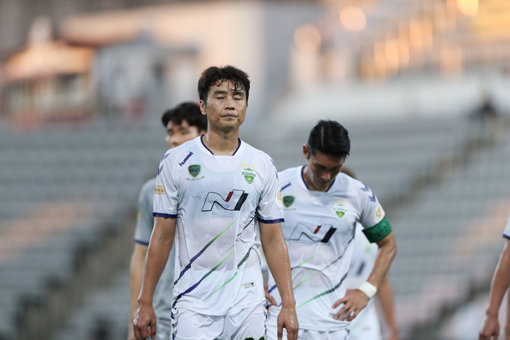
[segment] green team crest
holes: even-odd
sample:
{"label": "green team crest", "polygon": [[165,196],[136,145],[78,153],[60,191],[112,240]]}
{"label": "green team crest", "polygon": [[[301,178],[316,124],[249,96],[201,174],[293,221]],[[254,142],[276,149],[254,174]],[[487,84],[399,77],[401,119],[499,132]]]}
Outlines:
{"label": "green team crest", "polygon": [[245,168],[242,172],[242,174],[244,177],[247,183],[249,184],[253,183],[254,180],[256,176],[256,174],[254,170],[250,168]]}
{"label": "green team crest", "polygon": [[339,201],[335,201],[335,203],[333,206],[333,210],[339,218],[342,218],[345,214],[347,211],[347,207],[344,201],[338,200]]}
{"label": "green team crest", "polygon": [[283,199],[283,203],[286,208],[290,207],[294,202],[295,201],[295,197],[293,196],[284,196]]}
{"label": "green team crest", "polygon": [[201,170],[201,166],[197,164],[193,164],[195,165],[191,165],[188,167],[188,171],[192,177],[197,177]]}

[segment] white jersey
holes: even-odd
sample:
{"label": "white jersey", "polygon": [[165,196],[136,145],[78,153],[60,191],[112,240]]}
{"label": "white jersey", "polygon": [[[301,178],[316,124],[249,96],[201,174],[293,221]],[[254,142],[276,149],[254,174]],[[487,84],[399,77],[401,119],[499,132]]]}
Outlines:
{"label": "white jersey", "polygon": [[503,236],[508,239],[510,239],[510,216],[509,218],[506,225]]}
{"label": "white jersey", "polygon": [[[308,190],[302,176],[302,166],[285,170],[279,174],[284,207],[285,222],[281,225],[288,246],[296,307],[300,328],[324,331],[333,331],[347,327],[349,323],[336,320],[332,317],[339,309],[333,310],[331,306],[345,295],[346,287],[345,280],[348,273],[352,255],[355,227],[357,222],[366,227],[374,226],[384,218],[384,212],[372,191],[362,183],[342,173],[338,174],[330,188],[325,192]],[[269,277],[269,293],[274,296],[279,305],[281,305],[281,299],[274,284],[274,279]],[[272,306],[269,318],[274,320],[280,309],[279,306]]]}
{"label": "white jersey", "polygon": [[[370,243],[359,227],[357,227],[355,237],[353,255],[348,276],[346,282],[347,288],[352,289],[357,289],[361,284],[367,280],[369,275],[373,268],[378,251],[378,247],[375,243]],[[350,340],[378,340],[382,339],[380,326],[374,299],[371,299],[368,304],[351,323],[350,327]]]}
{"label": "white jersey", "polygon": [[244,296],[241,303],[236,304],[235,308],[245,308],[264,301],[264,296],[260,266],[260,243],[256,241],[257,220],[266,223],[279,223],[283,221],[283,214],[276,168],[268,155],[239,140],[239,147],[232,156],[215,156],[204,144],[200,136],[166,152],[161,162],[158,173],[154,206],[154,216],[177,218],[175,241],[176,253],[173,307],[184,308],[203,314],[216,315],[226,315],[233,303],[240,295]]}

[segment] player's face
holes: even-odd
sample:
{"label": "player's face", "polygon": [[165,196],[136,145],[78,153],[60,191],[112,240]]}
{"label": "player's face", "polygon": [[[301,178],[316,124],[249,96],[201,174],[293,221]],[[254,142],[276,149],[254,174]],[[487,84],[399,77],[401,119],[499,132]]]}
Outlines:
{"label": "player's face", "polygon": [[230,81],[220,81],[210,87],[207,98],[207,103],[201,100],[200,103],[201,109],[207,116],[209,127],[216,130],[226,132],[238,129],[240,125],[244,122],[247,105],[245,89],[239,88],[235,88],[234,83]]}
{"label": "player's face", "polygon": [[187,141],[199,136],[203,132],[198,130],[197,126],[190,126],[186,120],[182,120],[181,125],[170,121],[167,125],[167,132],[166,141],[170,149],[178,146],[182,144]]}
{"label": "player's face", "polygon": [[331,185],[335,179],[336,175],[341,171],[345,158],[343,157],[337,157],[329,155],[316,151],[312,155],[307,145],[303,145],[303,154],[308,159],[308,163],[304,170],[304,177],[306,183],[311,190],[326,191]]}

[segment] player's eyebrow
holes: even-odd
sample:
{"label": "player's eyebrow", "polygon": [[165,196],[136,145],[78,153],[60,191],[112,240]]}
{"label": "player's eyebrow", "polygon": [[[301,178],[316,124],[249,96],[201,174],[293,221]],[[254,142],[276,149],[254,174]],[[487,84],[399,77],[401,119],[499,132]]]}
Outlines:
{"label": "player's eyebrow", "polygon": [[330,168],[328,168],[316,161],[315,164],[315,165],[320,167],[324,169],[329,171],[334,170],[340,169],[342,165],[335,166]]}

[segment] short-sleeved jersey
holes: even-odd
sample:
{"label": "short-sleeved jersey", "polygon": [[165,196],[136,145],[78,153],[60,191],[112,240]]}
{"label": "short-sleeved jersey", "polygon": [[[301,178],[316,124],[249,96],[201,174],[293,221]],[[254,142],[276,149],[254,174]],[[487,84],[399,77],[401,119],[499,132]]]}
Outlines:
{"label": "short-sleeved jersey", "polygon": [[[353,253],[349,273],[346,282],[347,288],[351,289],[355,289],[359,288],[361,284],[367,280],[369,275],[373,268],[378,251],[378,247],[375,243],[370,243],[363,233],[361,228],[357,225],[355,237]],[[370,340],[382,339],[375,303],[372,298],[368,304],[351,323],[350,328],[350,335],[352,339],[365,339],[364,334],[370,329],[371,336]]]}
{"label": "short-sleeved jersey", "polygon": [[[156,177],[147,181],[141,188],[138,201],[138,215],[134,238],[135,242],[147,246],[149,245],[152,232],[154,226],[153,209],[154,194],[156,183]],[[174,273],[175,251],[172,249],[167,263],[154,292],[153,306],[158,319],[166,319],[170,320],[172,296],[173,279]]]}
{"label": "short-sleeved jersey", "polygon": [[[288,246],[296,307],[300,328],[327,331],[332,331],[344,328],[349,324],[333,319],[334,311],[331,306],[346,294],[346,279],[351,261],[356,222],[365,227],[374,226],[384,218],[384,212],[376,197],[369,188],[362,183],[342,173],[338,174],[329,189],[325,192],[309,190],[302,176],[303,166],[285,170],[279,174],[284,207],[285,222],[281,225]],[[270,275],[269,284],[270,293],[280,305],[281,299]],[[271,313],[278,314],[280,308],[276,306],[271,308]]]}
{"label": "short-sleeved jersey", "polygon": [[503,236],[508,239],[510,239],[510,216],[509,218],[506,225]]}
{"label": "short-sleeved jersey", "polygon": [[175,239],[176,255],[173,306],[184,308],[204,314],[215,315],[225,315],[232,306],[232,302],[242,294],[247,296],[235,308],[247,307],[264,301],[263,288],[259,282],[248,277],[254,273],[262,278],[260,270],[260,243],[256,241],[257,221],[268,223],[279,223],[284,220],[276,168],[268,155],[239,140],[239,146],[232,156],[215,156],[204,144],[201,136],[166,152],[161,162],[157,179],[154,203],[154,216],[176,218],[176,234]]}

